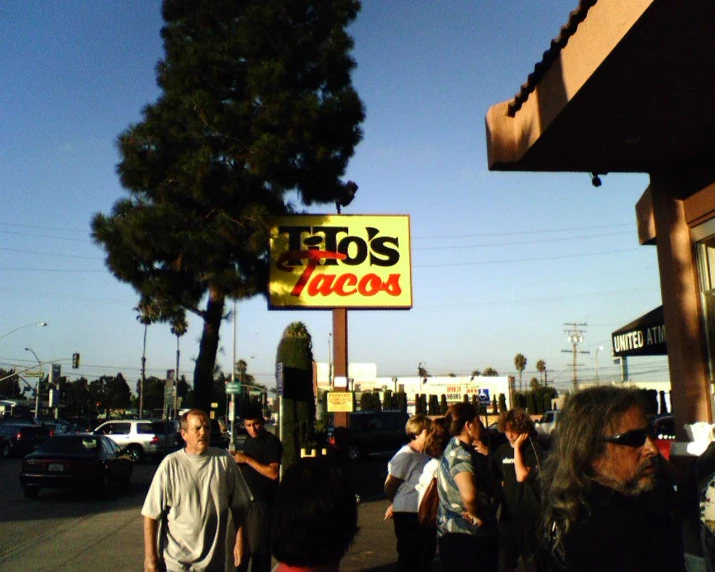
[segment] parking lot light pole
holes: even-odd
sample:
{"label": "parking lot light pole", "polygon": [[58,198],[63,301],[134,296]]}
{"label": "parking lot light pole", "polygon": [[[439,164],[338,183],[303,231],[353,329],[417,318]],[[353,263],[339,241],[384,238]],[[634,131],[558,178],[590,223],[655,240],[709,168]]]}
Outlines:
{"label": "parking lot light pole", "polygon": [[[35,405],[35,418],[39,418],[39,398],[40,390],[41,376],[37,378],[36,390]],[[30,348],[25,348],[25,351],[31,352],[37,361],[39,366],[40,374],[42,373],[42,363],[35,352]]]}

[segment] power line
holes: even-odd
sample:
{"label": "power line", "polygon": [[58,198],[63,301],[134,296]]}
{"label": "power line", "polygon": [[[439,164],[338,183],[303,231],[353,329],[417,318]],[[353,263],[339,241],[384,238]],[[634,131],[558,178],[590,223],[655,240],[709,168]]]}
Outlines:
{"label": "power line", "polygon": [[633,223],[622,223],[620,224],[582,227],[564,228],[542,229],[530,231],[517,231],[497,233],[486,233],[459,235],[427,236],[422,236],[412,237],[412,240],[428,240],[463,238],[487,237],[494,236],[513,236],[520,235],[537,234],[553,232],[568,232],[588,230],[598,230],[612,228],[620,228],[627,227],[634,228]]}

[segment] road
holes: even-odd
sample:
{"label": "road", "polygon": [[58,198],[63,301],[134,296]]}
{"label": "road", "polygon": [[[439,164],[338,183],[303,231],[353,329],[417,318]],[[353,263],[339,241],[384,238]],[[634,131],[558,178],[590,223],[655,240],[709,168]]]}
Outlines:
{"label": "road", "polygon": [[[111,494],[105,499],[97,499],[81,492],[42,490],[36,500],[25,499],[19,485],[20,459],[0,459],[0,568],[3,572],[26,571],[101,571],[106,570],[134,572],[141,569],[143,557],[141,506],[157,465],[151,461],[135,465],[130,491]],[[340,568],[346,572],[361,570],[384,570],[394,567],[395,557],[392,524],[382,519],[388,502],[381,500],[387,461],[379,460],[354,465],[351,470],[351,478],[362,501],[360,508],[360,533]]]}
{"label": "road", "polygon": [[94,498],[83,491],[73,492],[57,490],[42,490],[36,500],[29,500],[24,498],[19,482],[19,475],[22,461],[18,459],[0,459],[0,552],[0,560],[12,552],[22,551],[29,547],[40,544],[43,540],[93,516],[129,508],[138,510],[143,500],[156,467],[156,463],[143,463],[135,466],[131,486],[129,492],[110,492],[106,498],[100,499]]}

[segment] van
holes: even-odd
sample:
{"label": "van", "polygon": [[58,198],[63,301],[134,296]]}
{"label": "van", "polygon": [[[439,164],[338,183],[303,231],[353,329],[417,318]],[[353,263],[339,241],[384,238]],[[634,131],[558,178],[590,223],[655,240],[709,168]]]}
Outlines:
{"label": "van", "polygon": [[352,461],[359,462],[371,457],[393,456],[402,446],[408,442],[405,427],[409,417],[407,413],[399,410],[387,410],[383,411],[361,411],[349,413],[349,456]]}

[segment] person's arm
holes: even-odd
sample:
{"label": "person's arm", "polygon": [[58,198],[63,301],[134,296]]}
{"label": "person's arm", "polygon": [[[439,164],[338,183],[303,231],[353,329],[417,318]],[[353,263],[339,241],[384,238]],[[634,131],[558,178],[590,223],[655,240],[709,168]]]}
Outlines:
{"label": "person's arm", "polygon": [[158,521],[144,515],[144,547],[145,551],[144,572],[157,572],[159,569],[159,558],[157,550]]}
{"label": "person's arm", "polygon": [[388,475],[384,485],[384,489],[385,497],[392,502],[400,486],[404,481],[404,480],[396,477],[392,475]]}
{"label": "person's arm", "polygon": [[280,462],[275,462],[265,465],[260,463],[245,453],[239,452],[234,452],[232,455],[236,463],[241,464],[247,464],[263,476],[272,480],[277,480],[279,476]]}
{"label": "person's arm", "polygon": [[243,526],[239,526],[237,530],[233,554],[234,556],[234,565],[237,569],[240,566],[243,560],[244,553],[243,544]]}
{"label": "person's arm", "polygon": [[514,450],[514,464],[517,482],[521,483],[526,481],[531,471],[531,467],[527,466],[524,460],[524,457],[521,448],[523,444],[528,438],[528,434],[524,433],[519,435],[515,441]]}
{"label": "person's arm", "polygon": [[481,526],[483,522],[479,517],[478,510],[478,493],[474,476],[471,472],[465,471],[455,474],[454,479],[457,485],[461,498],[467,512],[463,516],[477,526]]}

